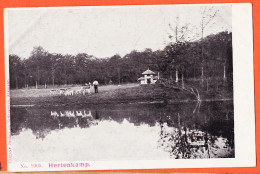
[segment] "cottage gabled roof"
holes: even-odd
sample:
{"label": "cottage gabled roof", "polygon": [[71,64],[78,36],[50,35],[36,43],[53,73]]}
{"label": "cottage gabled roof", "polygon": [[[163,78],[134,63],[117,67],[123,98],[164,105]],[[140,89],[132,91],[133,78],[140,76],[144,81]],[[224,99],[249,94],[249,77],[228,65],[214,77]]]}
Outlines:
{"label": "cottage gabled roof", "polygon": [[142,73],[144,75],[155,74],[154,72],[148,69],[146,71]]}

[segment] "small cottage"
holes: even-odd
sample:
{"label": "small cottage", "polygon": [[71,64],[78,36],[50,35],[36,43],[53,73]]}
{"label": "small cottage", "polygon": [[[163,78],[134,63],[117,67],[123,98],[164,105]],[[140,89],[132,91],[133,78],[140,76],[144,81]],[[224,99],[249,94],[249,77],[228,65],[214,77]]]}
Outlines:
{"label": "small cottage", "polygon": [[137,80],[140,81],[140,84],[152,84],[156,83],[156,82],[159,78],[159,73],[158,76],[155,76],[156,73],[148,69],[142,73],[143,77],[141,77]]}

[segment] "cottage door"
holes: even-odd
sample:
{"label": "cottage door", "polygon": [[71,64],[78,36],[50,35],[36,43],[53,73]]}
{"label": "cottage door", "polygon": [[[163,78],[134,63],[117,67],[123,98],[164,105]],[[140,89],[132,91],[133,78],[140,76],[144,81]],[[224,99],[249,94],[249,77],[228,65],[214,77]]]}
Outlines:
{"label": "cottage door", "polygon": [[151,79],[147,79],[147,84],[150,84],[151,83]]}

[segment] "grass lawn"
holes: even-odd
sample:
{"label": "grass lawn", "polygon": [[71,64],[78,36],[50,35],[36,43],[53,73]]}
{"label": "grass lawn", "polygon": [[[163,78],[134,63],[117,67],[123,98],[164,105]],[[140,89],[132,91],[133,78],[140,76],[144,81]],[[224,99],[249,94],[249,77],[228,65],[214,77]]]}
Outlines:
{"label": "grass lawn", "polygon": [[[25,89],[27,88],[19,89],[15,89],[11,90],[11,98],[22,98],[41,97],[54,97],[50,95],[50,91],[53,89],[68,88],[70,88],[74,90],[78,89],[83,86],[68,86],[67,87],[61,86],[60,87],[54,86],[56,87],[43,88],[37,89],[33,88]],[[114,91],[118,89],[123,89],[137,87],[140,85],[138,84],[125,84],[123,85],[109,85],[99,86],[99,93],[101,94]],[[94,93],[94,89],[92,85],[91,90],[92,95]],[[54,95],[56,96],[60,95],[58,94]]]}
{"label": "grass lawn", "polygon": [[[175,83],[171,84],[161,85],[163,84],[144,85],[140,85],[136,83],[131,84],[113,85],[109,85],[99,86],[99,93],[94,93],[94,89],[95,88],[91,87],[91,93],[86,95],[80,94],[74,94],[73,96],[69,96],[61,95],[57,93],[55,95],[51,95],[50,92],[52,89],[56,89],[65,88],[64,86],[56,86],[52,88],[45,88],[37,89],[33,88],[25,89],[17,89],[11,90],[11,105],[25,105],[48,106],[73,105],[96,104],[126,103],[137,102],[152,102],[156,101],[165,102],[185,101],[190,100],[196,100],[196,97],[192,94],[184,90],[174,88],[172,87],[177,85]],[[200,83],[195,83],[189,82],[186,87],[187,89],[189,86],[196,87],[199,91],[200,95],[203,100],[226,99],[233,99],[232,92],[225,84],[218,83],[218,86],[214,85],[207,90],[206,85],[200,85]],[[80,89],[82,86],[66,86],[66,88],[70,88],[74,90]]]}
{"label": "grass lawn", "polygon": [[[76,94],[72,96],[66,96],[57,94],[53,95],[50,95],[50,91],[53,89],[57,89],[57,87],[53,88],[33,89],[19,89],[11,90],[11,105],[34,105],[41,106],[70,105],[91,104],[128,103],[133,102],[162,101],[169,96],[169,93],[166,94],[165,89],[164,89],[158,85],[150,85],[128,84],[122,85],[113,85],[99,86],[99,93],[94,93],[93,87],[91,87],[91,94],[81,95],[83,94]],[[177,96],[175,91],[172,91],[173,93],[171,98],[175,98]],[[79,89],[81,86],[75,86],[70,89]]]}

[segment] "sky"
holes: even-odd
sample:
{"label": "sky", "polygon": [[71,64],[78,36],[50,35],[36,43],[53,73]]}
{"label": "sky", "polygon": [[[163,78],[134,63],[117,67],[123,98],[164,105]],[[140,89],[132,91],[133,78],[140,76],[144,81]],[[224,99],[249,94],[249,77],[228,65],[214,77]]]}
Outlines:
{"label": "sky", "polygon": [[[200,38],[200,24],[202,17],[202,12],[205,6],[197,5],[153,5],[151,6],[114,6],[92,7],[80,7],[38,8],[22,8],[8,9],[6,14],[7,16],[7,26],[9,54],[15,54],[23,58],[29,58],[34,46],[40,46],[50,53],[70,54],[75,55],[79,53],[85,53],[101,58],[110,57],[116,54],[122,56],[134,50],[142,51],[150,47],[153,51],[162,49],[173,40],[169,38],[169,35],[175,35],[169,24],[174,28],[176,25],[176,19],[178,16],[178,26],[180,27],[189,24],[189,31],[185,33],[189,40],[195,40]],[[205,36],[223,31],[232,31],[232,10],[231,5],[217,5],[213,7],[212,11],[218,11],[216,16],[205,30]],[[208,6],[207,9],[211,8],[213,6]]]}

